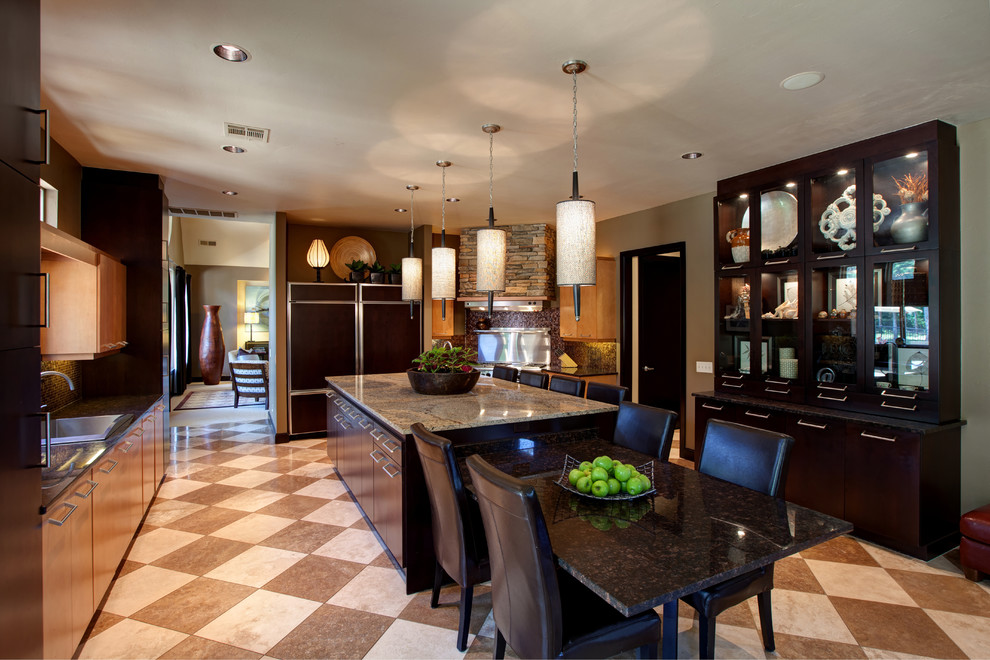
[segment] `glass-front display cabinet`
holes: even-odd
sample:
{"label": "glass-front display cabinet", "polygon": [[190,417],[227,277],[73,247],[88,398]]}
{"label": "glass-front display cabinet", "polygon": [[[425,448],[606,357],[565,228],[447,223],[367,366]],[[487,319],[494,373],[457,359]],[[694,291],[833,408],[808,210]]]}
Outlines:
{"label": "glass-front display cabinet", "polygon": [[715,377],[719,387],[729,391],[740,392],[746,388],[744,378],[750,374],[752,369],[750,350],[754,325],[751,320],[757,314],[752,295],[752,276],[749,270],[717,276],[719,317],[716,329],[717,356]]}
{"label": "glass-front display cabinet", "polygon": [[892,157],[871,162],[874,217],[872,247],[871,252],[886,254],[938,247],[937,212],[938,207],[934,182],[929,174],[929,151],[922,147],[908,147]]}
{"label": "glass-front display cabinet", "polygon": [[749,264],[751,260],[750,195],[746,193],[735,193],[730,196],[717,199],[715,203],[716,230],[715,234],[717,266],[719,270],[725,271],[738,270]]}
{"label": "glass-front display cabinet", "polygon": [[806,308],[810,317],[810,362],[807,381],[814,384],[809,393],[813,403],[827,407],[850,406],[850,396],[862,390],[863,345],[861,339],[859,278],[863,269],[860,263],[811,262],[808,267],[809,304]]}
{"label": "glass-front display cabinet", "polygon": [[809,197],[809,214],[807,228],[809,259],[819,262],[859,256],[864,253],[862,223],[862,210],[857,207],[857,190],[863,190],[862,182],[857,180],[857,168],[851,163],[844,163],[839,167],[811,176],[808,183]]}
{"label": "glass-front display cabinet", "polygon": [[788,181],[778,185],[765,187],[760,190],[759,218],[760,238],[760,261],[765,266],[769,266],[797,262],[800,254],[799,243],[799,201],[801,197],[801,190],[798,181]]}
{"label": "glass-front display cabinet", "polygon": [[[759,383],[762,388],[760,394],[771,398],[800,401],[805,397],[800,366],[804,356],[804,320],[801,312],[802,276],[797,267],[790,265],[763,268],[759,276],[759,295],[761,316],[759,320],[758,333],[754,346],[761,346],[757,356],[760,360]],[[751,368],[751,374],[756,375],[756,370]]]}

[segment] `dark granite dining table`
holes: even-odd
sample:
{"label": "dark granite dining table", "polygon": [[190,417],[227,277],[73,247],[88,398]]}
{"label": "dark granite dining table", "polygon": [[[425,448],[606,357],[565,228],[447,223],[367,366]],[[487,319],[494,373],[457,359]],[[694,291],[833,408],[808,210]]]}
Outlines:
{"label": "dark granite dining table", "polygon": [[[707,475],[596,439],[543,443],[522,438],[504,442],[460,446],[455,448],[461,474],[469,484],[469,475],[462,462],[471,454],[477,454],[499,469],[530,482],[540,500],[554,553],[560,566],[627,617],[663,605],[663,658],[677,658],[677,599],[852,531],[850,523]],[[611,501],[575,494],[557,484],[567,454],[580,461],[606,455],[638,466],[653,461],[655,493],[635,500]]]}

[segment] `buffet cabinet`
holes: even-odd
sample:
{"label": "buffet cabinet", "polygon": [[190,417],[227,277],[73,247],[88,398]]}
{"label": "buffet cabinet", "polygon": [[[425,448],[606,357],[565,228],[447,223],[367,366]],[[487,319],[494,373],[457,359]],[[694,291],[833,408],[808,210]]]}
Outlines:
{"label": "buffet cabinet", "polygon": [[958,149],[953,126],[936,121],[719,182],[715,203],[715,323],[715,390],[930,423],[950,422],[959,419],[960,336],[959,189]]}

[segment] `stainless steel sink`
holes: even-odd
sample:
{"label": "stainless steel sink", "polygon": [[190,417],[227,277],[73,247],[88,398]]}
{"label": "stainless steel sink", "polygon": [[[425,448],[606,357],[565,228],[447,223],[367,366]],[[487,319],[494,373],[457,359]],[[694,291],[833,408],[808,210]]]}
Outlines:
{"label": "stainless steel sink", "polygon": [[76,442],[84,439],[93,440],[103,440],[133,420],[133,415],[126,414],[124,415],[105,415],[84,417],[64,418],[53,420],[51,426],[51,435],[53,443],[57,443],[69,441]]}

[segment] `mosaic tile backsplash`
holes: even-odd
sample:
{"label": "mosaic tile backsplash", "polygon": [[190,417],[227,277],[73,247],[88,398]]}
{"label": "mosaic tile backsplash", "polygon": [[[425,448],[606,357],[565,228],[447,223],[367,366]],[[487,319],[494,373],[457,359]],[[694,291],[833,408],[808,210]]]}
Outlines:
{"label": "mosaic tile backsplash", "polygon": [[41,379],[41,402],[47,412],[53,412],[81,399],[81,370],[78,361],[42,361],[40,367],[42,371],[58,371],[67,375],[73,381],[76,390],[69,390],[68,385],[63,378],[56,376],[47,376]]}

